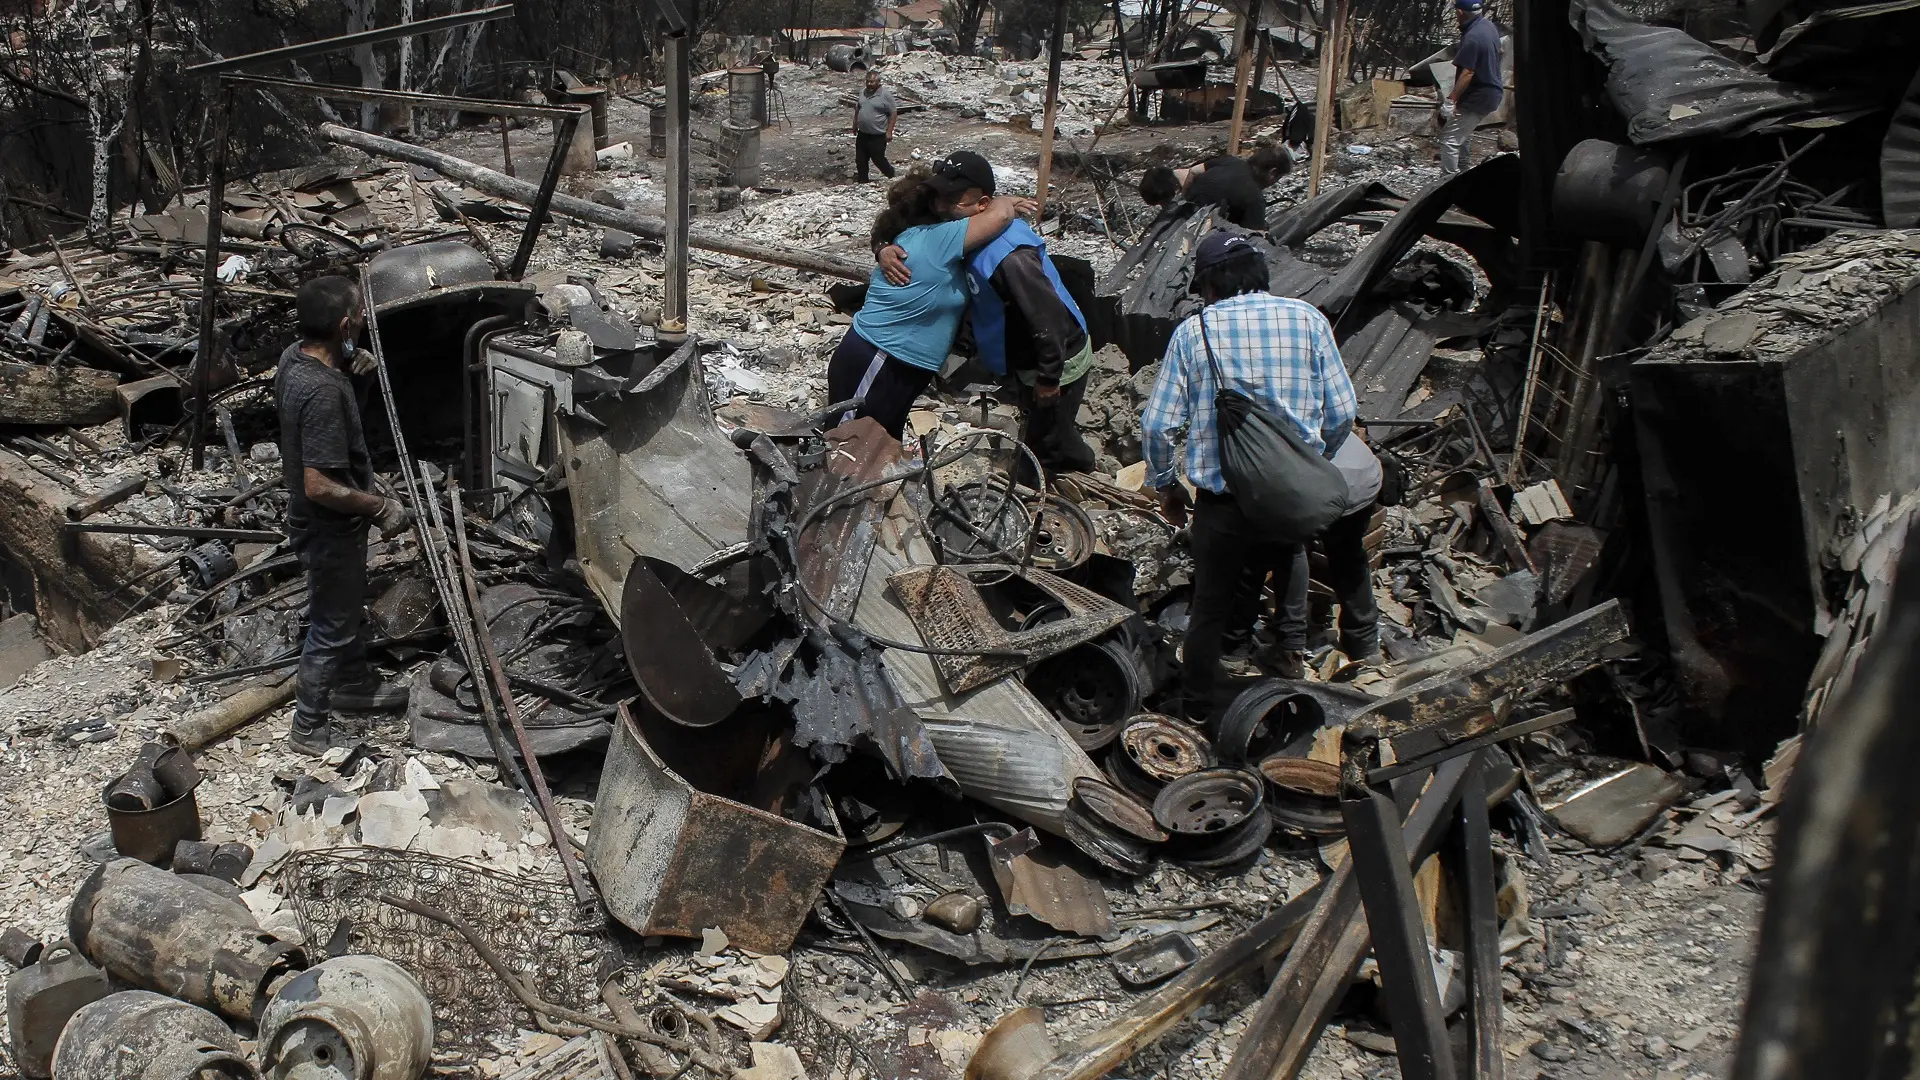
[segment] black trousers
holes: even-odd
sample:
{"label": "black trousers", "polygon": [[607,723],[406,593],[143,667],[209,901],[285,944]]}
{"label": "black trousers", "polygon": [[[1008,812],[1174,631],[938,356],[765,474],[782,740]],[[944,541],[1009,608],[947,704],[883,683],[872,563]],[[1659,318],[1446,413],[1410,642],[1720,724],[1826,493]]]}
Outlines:
{"label": "black trousers", "polygon": [[308,577],[308,626],[297,671],[295,725],[307,731],[326,723],[330,716],[332,691],[338,686],[359,681],[366,674],[365,645],[361,635],[366,593],[368,528],[364,523],[343,532],[305,532],[296,541],[296,553]]}
{"label": "black trousers", "polygon": [[1193,511],[1189,540],[1194,562],[1189,624],[1183,647],[1183,681],[1188,719],[1206,722],[1219,714],[1232,699],[1222,664],[1223,639],[1229,628],[1249,627],[1259,605],[1261,575],[1255,576],[1255,568],[1277,569],[1292,567],[1298,547],[1263,538],[1232,497],[1201,490]]}
{"label": "black trousers", "polygon": [[872,134],[860,132],[856,134],[856,179],[863,183],[869,180],[869,165],[876,166],[885,178],[894,178],[896,171],[887,159],[886,152],[889,140],[885,134]]}
{"label": "black trousers", "polygon": [[1081,471],[1090,473],[1096,464],[1096,453],[1082,437],[1077,422],[1077,416],[1088,389],[1089,377],[1085,376],[1062,386],[1059,395],[1052,404],[1039,404],[1032,387],[1019,383],[1019,401],[1027,426],[1026,440],[1045,469],[1052,473]]}
{"label": "black trousers", "polygon": [[849,420],[859,416],[871,416],[895,438],[901,437],[910,408],[932,380],[935,372],[913,366],[882,352],[850,327],[829,362],[828,379],[829,404],[864,397],[863,406],[842,420]]}
{"label": "black trousers", "polygon": [[[1371,505],[1339,519],[1316,540],[1326,561],[1326,581],[1339,605],[1340,650],[1351,658],[1370,655],[1378,648],[1378,606],[1372,590],[1371,567],[1364,541],[1375,506]],[[1253,600],[1244,622],[1236,621],[1227,629],[1224,648],[1229,652],[1244,646],[1251,638],[1254,620],[1260,612],[1260,593],[1269,574],[1273,575],[1278,608],[1273,626],[1279,649],[1304,651],[1310,620],[1309,582],[1310,569],[1306,546],[1299,546],[1283,566],[1249,565],[1245,591]]]}

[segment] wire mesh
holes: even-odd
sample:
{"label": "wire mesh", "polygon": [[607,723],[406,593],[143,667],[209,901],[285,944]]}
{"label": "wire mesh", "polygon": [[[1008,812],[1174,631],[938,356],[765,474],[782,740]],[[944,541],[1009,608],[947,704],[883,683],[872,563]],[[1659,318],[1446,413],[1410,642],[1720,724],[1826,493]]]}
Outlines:
{"label": "wire mesh", "polygon": [[349,952],[376,955],[402,965],[419,980],[433,1008],[439,1040],[470,1045],[488,1034],[535,1026],[534,1020],[464,938],[451,928],[384,903],[378,897],[389,894],[427,904],[468,923],[545,1001],[585,1011],[596,1010],[602,965],[617,955],[603,922],[581,919],[566,883],[513,876],[477,864],[418,853],[374,848],[352,848],[297,853],[279,873],[280,892],[292,902],[312,952]]}

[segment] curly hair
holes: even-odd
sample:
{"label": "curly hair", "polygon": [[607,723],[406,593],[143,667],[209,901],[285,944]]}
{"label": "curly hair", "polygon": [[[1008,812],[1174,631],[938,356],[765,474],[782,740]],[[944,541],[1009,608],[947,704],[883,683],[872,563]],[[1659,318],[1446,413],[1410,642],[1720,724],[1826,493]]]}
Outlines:
{"label": "curly hair", "polygon": [[936,206],[939,193],[927,182],[934,176],[931,167],[923,162],[912,166],[891,184],[887,194],[888,208],[877,216],[872,227],[870,242],[875,248],[891,243],[907,229],[921,225],[940,223],[947,219]]}

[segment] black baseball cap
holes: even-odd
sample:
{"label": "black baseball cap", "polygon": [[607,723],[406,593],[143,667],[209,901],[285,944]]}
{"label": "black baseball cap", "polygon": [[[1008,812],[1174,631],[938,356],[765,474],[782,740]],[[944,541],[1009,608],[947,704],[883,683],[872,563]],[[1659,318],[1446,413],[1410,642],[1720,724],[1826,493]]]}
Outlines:
{"label": "black baseball cap", "polygon": [[991,164],[980,154],[965,150],[953,152],[943,159],[935,161],[932,166],[933,174],[929,181],[936,191],[946,196],[957,196],[972,188],[979,188],[988,196],[995,195],[995,177]]}
{"label": "black baseball cap", "polygon": [[1196,251],[1194,263],[1196,272],[1203,271],[1240,258],[1261,258],[1262,254],[1246,235],[1220,230],[1215,230],[1202,239]]}

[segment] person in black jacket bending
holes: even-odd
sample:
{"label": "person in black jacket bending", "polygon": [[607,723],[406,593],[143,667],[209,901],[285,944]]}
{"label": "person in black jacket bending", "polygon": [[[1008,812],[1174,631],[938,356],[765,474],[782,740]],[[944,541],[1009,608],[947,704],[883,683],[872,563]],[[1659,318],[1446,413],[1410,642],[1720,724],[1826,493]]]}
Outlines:
{"label": "person in black jacket bending", "polygon": [[1181,196],[1198,207],[1219,206],[1229,222],[1251,231],[1267,230],[1265,190],[1291,170],[1292,155],[1282,146],[1257,149],[1249,159],[1225,154],[1183,169],[1162,166],[1149,169],[1142,178],[1139,191],[1143,201],[1152,206],[1165,206]]}

